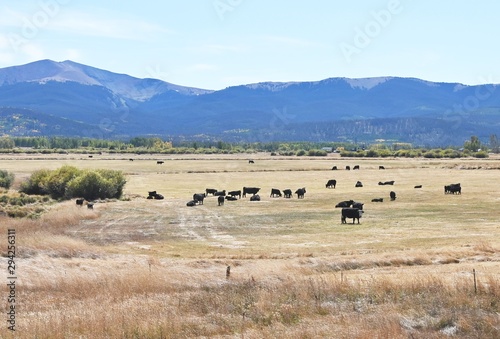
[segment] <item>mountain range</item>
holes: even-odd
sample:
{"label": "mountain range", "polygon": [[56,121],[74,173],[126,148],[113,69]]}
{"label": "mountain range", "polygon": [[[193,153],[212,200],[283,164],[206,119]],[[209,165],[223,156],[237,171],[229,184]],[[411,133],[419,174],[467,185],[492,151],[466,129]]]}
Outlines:
{"label": "mountain range", "polygon": [[229,87],[218,91],[176,85],[157,79],[141,79],[123,74],[118,74],[70,61],[57,62],[49,60],[42,60],[24,65],[0,68],[0,133],[4,135],[26,136],[55,135],[101,138],[129,138],[135,136],[158,136],[168,139],[182,138],[253,142],[286,141],[345,141],[372,142],[379,139],[433,146],[460,145],[474,134],[484,141],[500,130],[500,92],[497,84],[470,86],[457,83],[437,83],[414,78],[384,77],[355,79],[345,78],[332,78],[310,82],[266,82]]}

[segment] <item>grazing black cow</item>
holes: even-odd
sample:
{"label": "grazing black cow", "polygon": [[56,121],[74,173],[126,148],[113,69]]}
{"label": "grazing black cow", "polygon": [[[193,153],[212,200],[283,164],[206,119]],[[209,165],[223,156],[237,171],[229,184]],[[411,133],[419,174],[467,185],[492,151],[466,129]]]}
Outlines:
{"label": "grazing black cow", "polygon": [[355,165],[353,168],[353,170],[359,170],[360,169],[359,165]]}
{"label": "grazing black cow", "polygon": [[87,203],[87,208],[89,209],[93,209],[94,203],[90,202]]}
{"label": "grazing black cow", "polygon": [[335,179],[332,179],[328,180],[328,181],[326,185],[326,188],[332,188],[332,186],[335,190],[336,184],[337,183]]}
{"label": "grazing black cow", "polygon": [[386,168],[383,166],[379,166],[379,170],[383,170]]}
{"label": "grazing black cow", "polygon": [[422,188],[422,185],[417,185],[413,187],[416,189],[421,188]]}
{"label": "grazing black cow", "polygon": [[134,161],[134,159],[130,158],[129,161]]}
{"label": "grazing black cow", "polygon": [[79,198],[77,199],[76,200],[76,205],[80,206],[79,207],[83,206],[83,204],[85,200],[84,198]]}
{"label": "grazing black cow", "polygon": [[239,196],[237,197],[241,198],[241,190],[236,190],[238,191],[232,191],[228,192],[228,195],[232,197]]}
{"label": "grazing black cow", "polygon": [[229,201],[236,201],[239,199],[234,196],[230,196],[228,195],[224,197],[226,198],[225,199]]}
{"label": "grazing black cow", "polygon": [[355,187],[363,187],[363,184],[359,181],[357,181],[355,185]]}
{"label": "grazing black cow", "polygon": [[206,196],[208,196],[208,194],[212,194],[213,195],[219,190],[215,189],[207,188],[206,191]]}
{"label": "grazing black cow", "polygon": [[350,166],[346,166],[345,170],[346,168],[346,170],[350,170]]}
{"label": "grazing black cow", "polygon": [[337,166],[333,166],[332,169],[333,170],[337,170]]}
{"label": "grazing black cow", "polygon": [[303,199],[304,197],[304,195],[306,192],[305,186],[304,188],[300,188],[296,190],[295,194],[297,194],[298,199]]}
{"label": "grazing black cow", "polygon": [[370,201],[374,202],[383,202],[383,198],[375,198]]}
{"label": "grazing black cow", "polygon": [[226,195],[226,191],[224,190],[220,191],[218,191],[214,193],[214,196],[224,196]]}
{"label": "grazing black cow", "polygon": [[257,194],[254,195],[250,197],[250,201],[259,201],[261,200],[259,195]]}
{"label": "grazing black cow", "polygon": [[161,164],[160,165],[164,163],[164,161],[157,161],[157,164]]}
{"label": "grazing black cow", "polygon": [[291,198],[292,196],[292,190],[290,189],[285,189],[284,191],[283,189],[284,198]]}
{"label": "grazing black cow", "polygon": [[261,188],[253,187],[243,187],[243,192],[242,196],[245,197],[247,193],[254,195],[258,193],[260,189]]}
{"label": "grazing black cow", "polygon": [[186,205],[186,206],[191,207],[196,206],[196,203],[198,203],[194,200],[189,201]]}
{"label": "grazing black cow", "polygon": [[253,164],[254,162],[254,160],[249,160],[248,162]]}
{"label": "grazing black cow", "polygon": [[343,208],[342,211],[341,218],[341,222],[344,224],[346,224],[346,218],[351,218],[353,219],[353,223],[354,225],[356,218],[357,220],[359,225],[360,221],[358,220],[361,218],[364,211],[360,210],[356,208]]}
{"label": "grazing black cow", "polygon": [[221,195],[219,195],[217,200],[218,202],[218,206],[220,206],[224,205],[224,203],[225,197]]}
{"label": "grazing black cow", "polygon": [[270,197],[281,197],[282,195],[281,191],[278,189],[276,189],[272,188],[271,191]]}
{"label": "grazing black cow", "polygon": [[355,201],[352,205],[352,208],[356,208],[360,210],[363,210],[363,207],[364,203],[356,202]]}
{"label": "grazing black cow", "polygon": [[394,201],[396,198],[396,193],[393,191],[390,192],[390,197],[391,201]]}
{"label": "grazing black cow", "polygon": [[355,202],[352,200],[348,200],[350,201],[343,201],[336,204],[335,207],[338,208],[343,207],[341,208],[347,207],[351,207],[351,205]]}
{"label": "grazing black cow", "polygon": [[93,156],[91,155],[87,156],[90,158],[93,158]]}
{"label": "grazing black cow", "polygon": [[456,183],[458,184],[452,184],[444,186],[445,195],[446,194],[461,194],[461,188],[460,183]]}
{"label": "grazing black cow", "polygon": [[204,197],[205,199],[206,195],[205,193],[195,193],[193,196],[193,200],[198,202],[199,204],[203,205]]}
{"label": "grazing black cow", "polygon": [[384,182],[379,182],[378,185],[394,185],[395,181],[386,181]]}

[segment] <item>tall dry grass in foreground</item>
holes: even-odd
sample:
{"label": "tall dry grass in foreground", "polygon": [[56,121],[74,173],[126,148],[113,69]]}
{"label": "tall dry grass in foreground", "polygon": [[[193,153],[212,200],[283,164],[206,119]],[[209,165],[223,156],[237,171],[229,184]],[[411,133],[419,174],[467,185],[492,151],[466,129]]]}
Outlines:
{"label": "tall dry grass in foreground", "polygon": [[304,277],[291,272],[275,281],[262,281],[251,278],[212,282],[169,280],[168,269],[160,265],[152,270],[135,265],[123,273],[107,272],[89,272],[89,276],[53,277],[39,277],[31,287],[20,290],[20,310],[19,327],[15,337],[22,338],[152,338],[238,337],[253,338],[443,338],[451,336],[458,338],[498,338],[500,334],[500,281],[487,276],[477,284],[477,292],[468,278],[451,283],[435,275],[404,275],[387,278],[358,279],[338,273]]}

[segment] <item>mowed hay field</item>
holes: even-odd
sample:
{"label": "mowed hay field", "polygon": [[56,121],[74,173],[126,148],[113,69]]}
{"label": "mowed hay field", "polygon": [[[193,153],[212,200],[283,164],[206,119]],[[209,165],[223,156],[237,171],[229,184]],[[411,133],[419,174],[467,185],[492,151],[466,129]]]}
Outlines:
{"label": "mowed hay field", "polygon": [[[2,155],[0,168],[16,173],[16,187],[35,170],[43,168],[54,169],[66,164],[82,168],[121,169],[128,177],[123,200],[96,203],[93,210],[77,207],[73,201],[56,203],[38,220],[0,218],[6,255],[7,229],[15,229],[17,249],[16,332],[12,335],[5,324],[0,330],[1,338],[194,338],[198,337],[295,338],[499,338],[500,331],[500,159],[368,159],[340,158],[335,155],[319,158],[274,157],[264,154],[240,155],[96,155],[92,157],[71,154],[47,156]],[[240,190],[244,187],[260,187],[261,202],[250,202],[248,197],[218,206],[216,197],[208,196],[202,206],[186,207],[194,193],[202,193],[207,188]],[[365,212],[359,224],[341,224],[340,209],[334,207],[337,202],[350,199],[364,203]],[[271,188],[294,190],[306,187],[305,199],[270,198]],[[461,183],[462,195],[444,194],[443,185]],[[155,190],[164,196],[165,200],[147,200],[147,192]],[[336,189],[324,188],[329,178],[338,180]],[[377,182],[395,180],[394,186],[380,186]],[[360,165],[360,170],[345,171],[346,166]],[[397,199],[390,202],[389,191],[396,191]],[[371,203],[372,198],[384,198],[382,203]],[[6,284],[2,284],[2,293],[8,293]],[[354,187],[358,179],[365,187]],[[3,281],[7,281],[6,271],[2,270]]]}

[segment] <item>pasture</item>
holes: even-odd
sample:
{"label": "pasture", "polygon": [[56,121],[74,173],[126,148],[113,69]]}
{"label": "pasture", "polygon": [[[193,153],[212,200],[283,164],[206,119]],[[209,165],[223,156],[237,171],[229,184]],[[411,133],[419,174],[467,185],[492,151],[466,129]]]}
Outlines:
{"label": "pasture", "polygon": [[[16,186],[38,168],[54,169],[66,164],[82,168],[121,169],[127,176],[123,200],[96,203],[93,210],[79,207],[72,201],[54,203],[38,221],[0,217],[1,232],[6,235],[8,229],[16,229],[18,277],[16,338],[104,338],[111,337],[152,338],[231,337],[265,338],[387,338],[498,337],[500,332],[500,180],[500,159],[370,159],[340,158],[337,154],[319,158],[297,157],[272,157],[266,154],[238,155],[96,155],[92,158],[82,155],[1,155],[0,168],[16,173]],[[230,191],[245,187],[260,187],[261,202],[250,202],[249,196],[217,207],[217,197],[207,196],[202,206],[186,207],[194,193],[203,193],[207,187]],[[359,224],[341,224],[340,211],[334,204],[349,199],[364,203],[364,213]],[[295,190],[306,187],[305,199],[269,197],[272,188]],[[461,182],[462,194],[444,194],[444,185]],[[163,194],[164,200],[147,200],[148,190]],[[329,179],[337,179],[336,189],[324,187]],[[345,165],[360,165],[360,170],[345,170]],[[0,331],[1,337],[10,337],[5,325]],[[390,201],[389,191],[396,191],[396,201]],[[377,185],[393,179],[395,185]],[[370,202],[375,198],[383,198],[383,202]],[[7,293],[6,285],[2,284],[2,293]],[[6,282],[5,269],[0,276]],[[360,180],[364,187],[354,187]]]}

